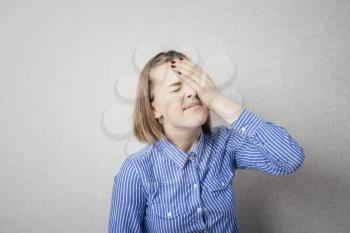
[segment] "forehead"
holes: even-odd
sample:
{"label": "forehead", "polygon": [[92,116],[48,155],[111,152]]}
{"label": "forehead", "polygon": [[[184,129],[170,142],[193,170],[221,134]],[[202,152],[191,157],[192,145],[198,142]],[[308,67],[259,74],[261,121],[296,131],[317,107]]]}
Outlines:
{"label": "forehead", "polygon": [[180,80],[176,73],[171,70],[168,63],[164,63],[155,67],[152,67],[149,74],[150,74],[150,78],[153,80],[156,85],[157,88],[167,88],[170,84],[181,81]]}

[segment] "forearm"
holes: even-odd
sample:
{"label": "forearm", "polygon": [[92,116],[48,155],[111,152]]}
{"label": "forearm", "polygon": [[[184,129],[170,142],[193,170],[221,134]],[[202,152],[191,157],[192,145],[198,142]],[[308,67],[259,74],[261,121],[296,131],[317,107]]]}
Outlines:
{"label": "forearm", "polygon": [[230,128],[222,128],[228,133],[233,132],[227,141],[227,151],[233,156],[232,159],[236,168],[251,169],[260,170],[275,175],[285,175],[296,171],[303,164],[305,156],[302,146],[290,135],[286,128],[262,118],[253,112],[245,108],[243,112],[239,116],[239,118],[230,125]]}
{"label": "forearm", "polygon": [[239,115],[243,112],[244,108],[243,106],[229,99],[223,95],[219,93],[214,99],[211,103],[209,107],[209,109],[215,112],[229,124],[230,124],[235,120],[237,119]]}

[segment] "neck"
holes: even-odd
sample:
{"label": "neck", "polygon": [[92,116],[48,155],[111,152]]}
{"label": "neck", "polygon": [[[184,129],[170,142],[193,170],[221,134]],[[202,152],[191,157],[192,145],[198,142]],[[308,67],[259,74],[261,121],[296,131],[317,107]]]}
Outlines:
{"label": "neck", "polygon": [[200,135],[202,130],[201,125],[199,128],[193,129],[174,130],[170,130],[166,131],[166,134],[167,138],[179,148],[186,153],[188,153],[192,148],[199,138]]}

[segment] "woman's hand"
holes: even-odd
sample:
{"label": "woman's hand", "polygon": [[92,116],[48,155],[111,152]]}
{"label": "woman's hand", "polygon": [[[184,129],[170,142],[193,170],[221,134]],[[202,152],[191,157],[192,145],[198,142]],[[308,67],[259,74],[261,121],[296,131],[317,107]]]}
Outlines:
{"label": "woman's hand", "polygon": [[178,74],[181,80],[182,80],[195,89],[198,94],[198,96],[202,102],[204,104],[210,109],[212,109],[213,100],[219,95],[221,94],[219,90],[213,81],[207,73],[197,65],[193,63],[186,59],[182,60],[178,58],[169,62],[171,70]]}

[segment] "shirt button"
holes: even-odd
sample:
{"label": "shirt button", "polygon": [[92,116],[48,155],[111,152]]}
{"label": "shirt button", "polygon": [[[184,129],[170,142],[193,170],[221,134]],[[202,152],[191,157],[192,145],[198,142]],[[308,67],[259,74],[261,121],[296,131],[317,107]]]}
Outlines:
{"label": "shirt button", "polygon": [[192,158],[194,157],[190,156],[187,158],[192,161],[194,159]]}
{"label": "shirt button", "polygon": [[225,186],[225,183],[223,182],[220,183],[222,184],[220,185]]}
{"label": "shirt button", "polygon": [[245,130],[245,127],[242,127],[241,131],[242,129],[242,132],[245,132],[246,128]]}
{"label": "shirt button", "polygon": [[198,184],[194,184],[193,187],[196,188],[198,187]]}
{"label": "shirt button", "polygon": [[201,214],[202,212],[202,208],[198,207],[200,208],[197,208],[197,213]]}
{"label": "shirt button", "polygon": [[167,215],[170,219],[172,217],[172,213],[170,212],[168,212]]}

